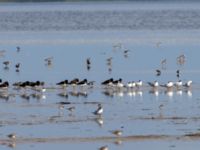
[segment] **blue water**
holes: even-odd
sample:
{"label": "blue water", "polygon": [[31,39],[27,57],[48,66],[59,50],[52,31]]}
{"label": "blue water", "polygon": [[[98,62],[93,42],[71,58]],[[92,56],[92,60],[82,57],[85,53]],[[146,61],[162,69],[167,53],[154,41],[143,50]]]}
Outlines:
{"label": "blue water", "polygon": [[[17,137],[15,149],[49,149],[62,148],[78,149],[82,148],[97,149],[107,144],[110,149],[131,149],[135,147],[139,149],[146,149],[152,146],[156,149],[199,149],[199,140],[187,140],[183,139],[177,140],[176,136],[181,137],[189,133],[197,133],[200,127],[199,116],[200,101],[199,88],[200,84],[199,73],[199,50],[200,46],[199,21],[199,3],[186,3],[180,4],[176,3],[148,2],[141,3],[121,2],[113,4],[109,2],[95,3],[89,3],[19,3],[3,3],[0,7],[0,50],[5,50],[5,55],[0,57],[0,73],[3,80],[8,80],[11,84],[18,81],[34,81],[39,80],[44,81],[47,88],[53,87],[57,89],[49,89],[44,93],[39,93],[29,89],[17,91],[11,86],[8,91],[10,95],[8,99],[1,97],[0,113],[1,137],[0,141],[4,141],[9,133],[16,133]],[[145,85],[140,90],[113,92],[108,95],[104,94],[105,90],[99,85],[102,81],[111,77],[115,79],[122,78],[123,82],[143,80]],[[177,81],[176,69],[180,70],[180,79],[184,81],[193,80],[192,89],[187,89],[168,91],[161,87],[158,95],[152,93],[151,89],[147,86],[147,82],[157,80],[163,84],[170,80]],[[76,77],[96,81],[93,89],[70,88],[64,89],[58,89],[55,84],[60,81],[66,79],[71,80]],[[172,137],[168,139],[149,139],[143,140],[123,139],[121,144],[116,144],[116,140],[109,131],[122,128],[123,132],[122,137],[142,135],[166,135]],[[97,118],[92,113],[97,107],[97,103],[102,103],[104,108],[103,118]],[[181,54],[185,54],[186,60],[182,65],[177,64],[176,59]],[[64,110],[58,107],[61,101],[68,101],[73,104],[64,106]],[[48,57],[53,57],[51,66],[46,65],[44,59]],[[113,57],[111,71],[106,63],[106,59]],[[91,69],[87,71],[86,60],[89,56],[91,60]],[[9,69],[5,70],[2,63],[6,60],[10,61]],[[21,65],[20,72],[15,72],[15,65],[19,61]],[[160,65],[163,59],[168,60],[164,70]],[[47,142],[35,142],[36,138],[45,138]],[[72,106],[76,107],[75,112],[70,112],[66,109]],[[69,98],[59,97],[59,93],[67,93]],[[161,76],[156,76],[155,69],[161,69]],[[1,149],[10,149],[7,145],[2,144]],[[128,55],[124,56],[124,50],[129,50]],[[109,141],[100,137],[112,137]],[[17,46],[21,48],[20,52],[15,51]],[[99,123],[97,119],[103,120],[103,125]],[[86,92],[88,96],[79,94]],[[80,96],[73,96],[77,92]],[[70,138],[64,140],[61,138]],[[82,138],[86,138],[85,142]],[[21,95],[26,95],[26,98]]]}
{"label": "blue water", "polygon": [[62,31],[85,30],[158,30],[165,29],[163,30],[199,29],[199,18],[200,10],[197,3],[192,2],[191,4],[185,3],[187,4],[180,5],[177,3],[165,3],[157,2],[145,3],[129,2],[115,4],[109,3],[94,3],[79,3],[75,4],[71,3],[54,3],[56,4],[47,3],[47,5],[43,4],[25,4],[22,6],[19,4],[15,4],[5,5],[1,6],[0,23],[0,30],[3,31]]}
{"label": "blue water", "polygon": [[17,3],[5,4],[7,3],[1,5],[0,23],[1,31],[60,31],[83,30],[128,30],[156,30],[165,29],[169,30],[192,29],[199,29],[199,15],[200,11],[198,6],[200,4],[196,2],[187,2],[180,4],[176,2],[172,3],[168,2],[149,2],[119,2],[116,4],[110,2],[104,3],[99,2],[99,3],[92,2],[88,3],[79,3],[25,3],[22,5]]}

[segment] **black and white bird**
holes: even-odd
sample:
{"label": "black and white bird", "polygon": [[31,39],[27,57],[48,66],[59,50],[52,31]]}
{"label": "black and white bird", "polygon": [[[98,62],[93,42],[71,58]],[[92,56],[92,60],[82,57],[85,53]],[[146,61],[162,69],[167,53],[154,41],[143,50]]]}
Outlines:
{"label": "black and white bird", "polygon": [[192,83],[192,80],[187,81],[185,84],[182,85],[185,87],[191,87]]}
{"label": "black and white bird", "polygon": [[102,115],[103,113],[103,106],[100,104],[98,104],[98,106],[97,110],[93,112],[93,114],[98,115]]}
{"label": "black and white bird", "polygon": [[175,82],[175,86],[178,88],[180,88],[183,84],[182,80],[178,80],[180,81]]}
{"label": "black and white bird", "polygon": [[124,83],[123,85],[122,80],[120,77],[119,79],[112,82],[114,87],[116,87],[120,88],[124,87]]}
{"label": "black and white bird", "polygon": [[126,86],[128,88],[132,88],[136,87],[136,82],[135,81],[131,81],[127,83]]}
{"label": "black and white bird", "polygon": [[18,46],[16,48],[18,53],[19,51],[20,53],[21,48]]}
{"label": "black and white bird", "polygon": [[148,82],[149,86],[153,87],[154,88],[158,87],[159,85],[158,81],[153,81],[155,82]]}
{"label": "black and white bird", "polygon": [[87,79],[83,79],[83,80],[77,83],[77,85],[82,86],[86,86],[88,83]]}
{"label": "black and white bird", "polygon": [[86,64],[89,65],[91,65],[91,61],[90,58],[87,58],[86,60]]}
{"label": "black and white bird", "polygon": [[176,73],[176,75],[179,79],[180,75],[180,70],[177,70]]}
{"label": "black and white bird", "polygon": [[122,52],[124,53],[124,57],[127,58],[128,56],[128,52],[131,50],[128,49],[126,49]]}
{"label": "black and white bird", "polygon": [[172,81],[169,81],[165,84],[160,86],[163,86],[161,87],[171,88],[175,85],[174,84]]}
{"label": "black and white bird", "polygon": [[104,85],[112,85],[113,83],[113,78],[109,78],[111,79],[108,79],[102,82],[101,84]]}
{"label": "black and white bird", "polygon": [[107,63],[107,65],[111,65],[112,63],[112,59],[114,58],[110,57],[106,59]]}
{"label": "black and white bird", "polygon": [[157,69],[156,70],[156,76],[160,76],[161,74],[161,70]]}
{"label": "black and white bird", "polygon": [[75,78],[69,82],[70,85],[75,86],[79,83],[79,79],[77,78]]}
{"label": "black and white bird", "polygon": [[88,72],[90,70],[91,66],[91,62],[90,58],[87,58],[86,61],[86,65]]}
{"label": "black and white bird", "polygon": [[11,139],[16,139],[16,134],[14,133],[10,133],[12,134],[8,134],[7,137]]}
{"label": "black and white bird", "polygon": [[21,64],[19,63],[18,62],[15,66],[16,70],[16,72],[19,72],[19,69]]}
{"label": "black and white bird", "polygon": [[9,87],[9,83],[10,82],[6,81],[1,84],[0,85],[0,89],[7,89]]}
{"label": "black and white bird", "polygon": [[10,69],[9,68],[10,61],[4,61],[3,64],[5,65],[4,68],[6,70]]}
{"label": "black and white bird", "polygon": [[47,66],[51,66],[52,65],[53,57],[48,57],[43,60],[45,61]]}
{"label": "black and white bird", "polygon": [[91,89],[94,85],[95,81],[88,81],[87,84]]}
{"label": "black and white bird", "polygon": [[136,87],[141,87],[143,84],[142,80],[140,80],[136,82]]}
{"label": "black and white bird", "polygon": [[68,84],[68,80],[66,80],[62,81],[55,84],[63,87],[66,87]]}

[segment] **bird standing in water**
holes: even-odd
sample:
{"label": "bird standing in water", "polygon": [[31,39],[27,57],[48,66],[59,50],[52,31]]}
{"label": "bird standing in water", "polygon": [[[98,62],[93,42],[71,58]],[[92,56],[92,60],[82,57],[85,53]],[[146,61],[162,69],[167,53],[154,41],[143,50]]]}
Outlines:
{"label": "bird standing in water", "polygon": [[93,112],[93,114],[98,115],[102,115],[103,113],[103,108],[101,104],[98,104],[98,106],[97,110]]}
{"label": "bird standing in water", "polygon": [[18,46],[16,48],[18,53],[19,51],[20,53],[21,48]]}
{"label": "bird standing in water", "polygon": [[156,70],[156,76],[160,76],[161,74],[161,70],[157,69]]}
{"label": "bird standing in water", "polygon": [[3,64],[5,65],[4,69],[6,70],[10,69],[9,68],[10,61],[4,61]]}
{"label": "bird standing in water", "polygon": [[16,70],[16,72],[19,72],[19,69],[21,64],[19,63],[18,62],[15,66]]}
{"label": "bird standing in water", "polygon": [[87,70],[89,71],[91,68],[91,62],[90,58],[87,58],[86,61]]}

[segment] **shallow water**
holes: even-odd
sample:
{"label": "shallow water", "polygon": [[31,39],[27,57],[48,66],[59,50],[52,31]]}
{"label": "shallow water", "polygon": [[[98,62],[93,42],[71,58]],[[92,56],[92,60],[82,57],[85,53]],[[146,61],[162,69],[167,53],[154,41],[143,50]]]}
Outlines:
{"label": "shallow water", "polygon": [[[199,149],[199,134],[200,122],[199,112],[200,102],[199,58],[200,38],[198,28],[199,4],[191,4],[187,8],[185,4],[180,5],[153,3],[144,3],[145,7],[141,10],[132,3],[108,4],[100,4],[90,3],[83,5],[78,3],[69,5],[61,3],[51,4],[19,5],[14,3],[1,5],[0,24],[0,39],[1,49],[6,51],[0,59],[1,65],[1,78],[11,83],[28,80],[33,81],[39,80],[44,81],[48,91],[43,93],[34,91],[30,89],[24,90],[15,90],[12,85],[7,91],[1,94],[0,117],[1,137],[0,142],[1,148],[8,149],[13,146],[17,149],[37,149],[46,148],[50,149],[63,148],[79,149],[83,148],[96,149],[106,145],[111,149],[128,149],[132,148],[145,149],[151,147],[155,149]],[[113,91],[104,89],[99,83],[111,77],[115,79],[122,78],[123,82],[143,80],[144,86],[138,89]],[[170,80],[177,81],[176,72],[177,68],[181,71],[179,79],[184,81],[193,80],[192,88],[175,89],[171,91],[161,88],[157,91],[153,91],[146,82],[157,80],[162,84]],[[89,89],[80,87],[63,89],[56,86],[57,82],[66,79],[71,80],[76,77],[82,79],[86,78],[91,81],[95,81],[94,88]],[[146,24],[130,29],[128,25],[134,25],[141,21],[142,17],[150,19],[151,25]],[[102,103],[104,110],[102,117],[95,116],[92,112],[96,110],[98,103]],[[73,21],[59,19],[58,16],[70,17],[76,15],[70,19],[83,22],[83,27],[78,23],[72,27],[68,27]],[[186,55],[186,61],[182,64],[177,64],[177,57],[182,54]],[[127,14],[131,16],[132,20],[126,20],[118,27],[120,17],[127,18]],[[123,134],[119,136],[114,135],[110,132],[117,129],[123,130]],[[53,56],[52,65],[47,65],[43,59]],[[3,60],[12,61],[8,69],[4,69]],[[86,60],[89,56],[91,60],[91,68],[87,71]],[[11,133],[16,133],[17,137],[14,141],[6,136]],[[21,62],[20,72],[15,72],[15,66],[17,62]],[[107,65],[106,59],[112,57],[112,66]],[[161,69],[161,76],[156,76],[155,69]],[[98,29],[107,20],[111,21],[105,27]],[[62,108],[59,102],[71,102]],[[167,64],[162,67],[160,61],[167,59]],[[74,112],[70,112],[67,108],[75,106]],[[90,21],[91,16],[101,21]],[[16,52],[16,46],[20,46],[20,52]],[[130,50],[127,55],[123,54],[126,49]],[[153,18],[159,14],[158,21]],[[161,12],[167,15],[163,19]],[[55,22],[58,26],[53,26],[51,22]],[[182,24],[182,17],[187,21]],[[68,97],[60,96],[68,93]],[[166,25],[162,20],[169,21]],[[60,21],[51,20],[52,17]],[[138,15],[134,18],[133,12]],[[137,6],[143,5],[136,2]],[[180,20],[176,19],[181,16]]]}

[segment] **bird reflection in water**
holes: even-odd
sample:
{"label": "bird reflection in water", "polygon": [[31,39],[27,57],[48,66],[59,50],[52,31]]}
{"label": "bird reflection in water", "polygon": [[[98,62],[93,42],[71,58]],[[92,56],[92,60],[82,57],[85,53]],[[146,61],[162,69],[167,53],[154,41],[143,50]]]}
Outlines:
{"label": "bird reflection in water", "polygon": [[103,126],[104,122],[103,118],[104,117],[100,116],[96,118],[95,117],[95,121],[101,128]]}
{"label": "bird reflection in water", "polygon": [[178,89],[176,92],[177,95],[182,96],[183,92],[181,89]]}
{"label": "bird reflection in water", "polygon": [[159,95],[159,90],[157,89],[152,88],[149,92],[151,94],[155,95],[157,98]]}
{"label": "bird reflection in water", "polygon": [[109,88],[110,89],[104,89],[106,90],[102,91],[102,95],[103,93],[104,95],[112,98],[113,97],[123,97],[127,95],[127,96],[132,97],[138,96],[141,97],[143,96],[143,91],[139,89],[133,89],[135,90],[131,89],[127,89],[129,90],[123,89],[117,90]]}
{"label": "bird reflection in water", "polygon": [[172,98],[174,94],[173,91],[174,90],[168,89],[164,92],[169,98]]}
{"label": "bird reflection in water", "polygon": [[191,90],[187,90],[185,91],[188,96],[188,97],[192,97],[192,91]]}

